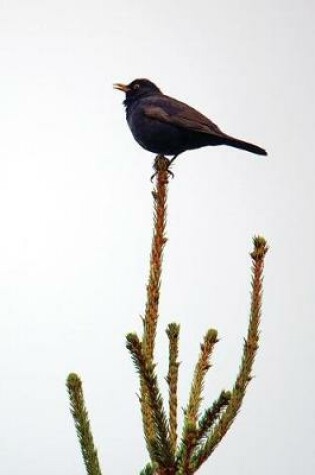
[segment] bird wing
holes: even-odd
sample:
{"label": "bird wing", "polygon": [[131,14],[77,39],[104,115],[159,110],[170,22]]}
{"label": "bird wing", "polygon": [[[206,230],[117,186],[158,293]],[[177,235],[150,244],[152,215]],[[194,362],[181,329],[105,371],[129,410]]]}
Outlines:
{"label": "bird wing", "polygon": [[173,98],[164,95],[162,96],[157,96],[157,100],[152,102],[151,104],[146,104],[144,111],[145,116],[158,121],[168,123],[178,127],[184,128],[193,131],[208,134],[219,136],[221,137],[225,135],[216,124],[195,109]]}

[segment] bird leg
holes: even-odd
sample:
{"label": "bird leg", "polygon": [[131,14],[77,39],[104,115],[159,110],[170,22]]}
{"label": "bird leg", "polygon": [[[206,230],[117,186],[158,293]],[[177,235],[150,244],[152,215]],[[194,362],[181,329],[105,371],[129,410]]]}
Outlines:
{"label": "bird leg", "polygon": [[162,155],[157,155],[155,158],[154,162],[153,167],[155,171],[153,175],[151,177],[151,183],[155,177],[158,173],[160,171],[165,171],[173,178],[175,177],[174,176],[173,172],[169,169],[176,156],[172,159],[171,160],[166,157]]}
{"label": "bird leg", "polygon": [[169,166],[174,162],[177,157],[178,157],[179,153],[173,156],[173,157],[169,162]]}

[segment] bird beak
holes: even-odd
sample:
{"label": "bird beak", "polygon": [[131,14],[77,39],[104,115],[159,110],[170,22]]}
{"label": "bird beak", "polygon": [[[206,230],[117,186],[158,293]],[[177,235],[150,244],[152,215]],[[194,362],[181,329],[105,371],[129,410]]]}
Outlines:
{"label": "bird beak", "polygon": [[120,83],[116,83],[112,86],[116,89],[124,92],[126,93],[131,89],[128,86]]}

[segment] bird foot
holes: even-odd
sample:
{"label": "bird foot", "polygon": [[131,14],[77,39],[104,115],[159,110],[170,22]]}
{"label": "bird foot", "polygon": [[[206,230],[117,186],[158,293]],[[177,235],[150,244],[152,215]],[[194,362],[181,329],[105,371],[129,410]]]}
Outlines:
{"label": "bird foot", "polygon": [[153,167],[155,171],[153,175],[151,177],[151,182],[152,182],[156,175],[160,172],[165,171],[173,178],[174,178],[174,173],[170,170],[170,166],[171,166],[176,157],[172,158],[171,160],[166,157],[162,155],[157,155],[155,158],[154,162]]}

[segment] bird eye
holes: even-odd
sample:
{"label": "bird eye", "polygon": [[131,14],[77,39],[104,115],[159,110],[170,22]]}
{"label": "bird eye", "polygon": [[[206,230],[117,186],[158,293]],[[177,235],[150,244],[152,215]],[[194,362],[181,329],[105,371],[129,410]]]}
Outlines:
{"label": "bird eye", "polygon": [[134,83],[133,89],[136,90],[140,88],[140,86],[137,82],[135,85]]}

